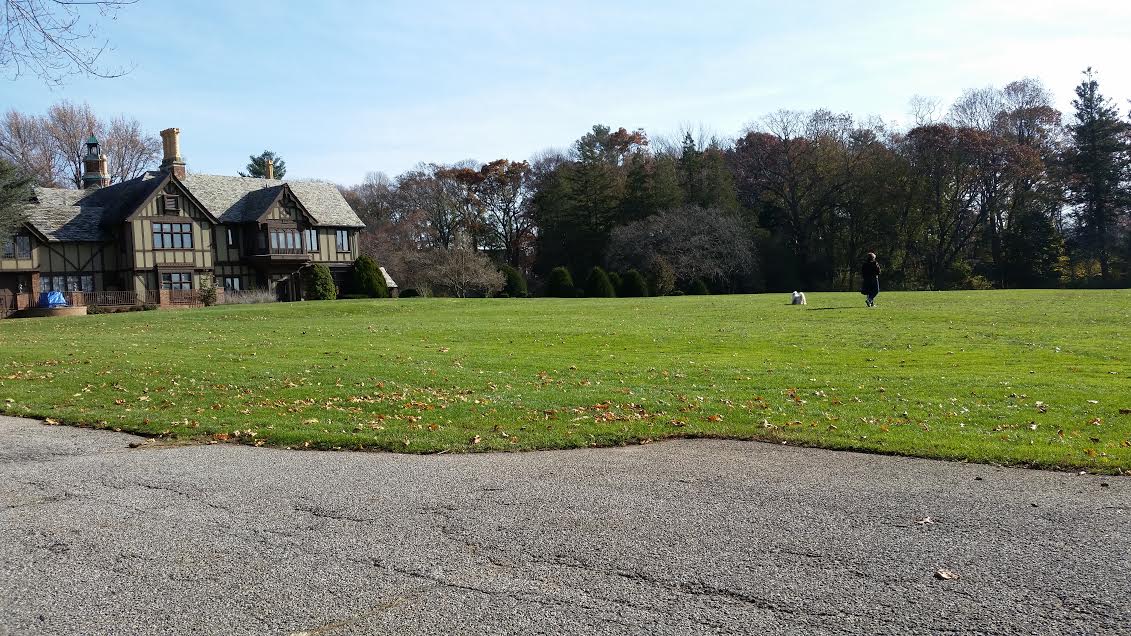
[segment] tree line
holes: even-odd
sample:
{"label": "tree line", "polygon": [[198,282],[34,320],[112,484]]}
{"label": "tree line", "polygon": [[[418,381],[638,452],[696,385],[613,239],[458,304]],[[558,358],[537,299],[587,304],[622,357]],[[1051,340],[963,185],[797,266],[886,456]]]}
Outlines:
{"label": "tree line", "polygon": [[[827,110],[774,112],[731,140],[686,130],[678,137],[650,139],[645,131],[596,125],[565,150],[547,151],[524,161],[425,163],[394,178],[373,172],[360,184],[340,189],[367,225],[361,245],[364,252],[386,267],[402,287],[428,294],[546,293],[552,270],[564,267],[574,280],[589,281],[595,266],[617,273],[640,272],[655,292],[856,289],[862,255],[875,251],[885,267],[885,287],[897,289],[1005,288],[1068,286],[1125,286],[1131,284],[1131,118],[1103,93],[1091,68],[1075,90],[1072,114],[1058,112],[1049,91],[1034,78],[966,92],[941,115],[935,103],[917,99],[914,124],[904,128]],[[83,142],[92,131],[100,138],[114,183],[140,174],[160,160],[160,142],[129,117],[101,119],[87,106],[63,101],[41,115],[9,111],[0,121],[0,159],[15,167],[3,170],[4,199],[18,201],[27,178],[40,185],[81,187]],[[246,175],[263,176],[266,159],[273,159],[276,178],[285,174],[285,161],[270,150],[249,158]],[[16,205],[0,212],[0,239],[18,224]]]}
{"label": "tree line", "polygon": [[898,289],[1005,288],[1071,286],[1123,286],[1131,284],[1131,120],[1101,90],[1090,68],[1075,90],[1074,111],[1067,117],[1055,108],[1051,93],[1037,80],[1027,78],[1004,86],[968,90],[940,116],[933,104],[919,99],[914,124],[904,129],[827,110],[775,112],[731,140],[684,131],[681,140],[650,140],[645,131],[596,125],[564,151],[547,151],[526,161],[462,162],[454,165],[424,164],[392,179],[376,172],[343,192],[368,225],[362,247],[407,285],[425,277],[431,262],[456,249],[486,256],[529,275],[533,289],[543,289],[552,270],[563,266],[581,281],[595,265],[621,272],[638,269],[654,281],[674,275],[673,289],[688,292],[702,283],[717,292],[806,289],[851,290],[859,284],[858,268],[865,253],[876,252],[885,266],[885,286]]}

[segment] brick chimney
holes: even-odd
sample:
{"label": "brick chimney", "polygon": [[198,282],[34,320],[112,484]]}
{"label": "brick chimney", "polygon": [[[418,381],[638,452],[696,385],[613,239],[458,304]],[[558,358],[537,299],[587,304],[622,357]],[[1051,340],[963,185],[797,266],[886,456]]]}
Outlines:
{"label": "brick chimney", "polygon": [[273,180],[275,178],[274,173],[274,168],[273,159],[267,158],[265,161],[265,178]]}
{"label": "brick chimney", "polygon": [[159,169],[170,172],[179,179],[183,179],[186,175],[186,166],[180,154],[179,139],[179,128],[168,128],[160,132],[163,148],[163,159]]}

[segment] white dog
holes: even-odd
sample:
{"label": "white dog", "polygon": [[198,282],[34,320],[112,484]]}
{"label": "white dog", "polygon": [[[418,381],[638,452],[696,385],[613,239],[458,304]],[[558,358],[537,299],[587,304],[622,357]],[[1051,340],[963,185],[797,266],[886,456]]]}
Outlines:
{"label": "white dog", "polygon": [[806,295],[802,292],[794,291],[792,295],[791,305],[807,305]]}

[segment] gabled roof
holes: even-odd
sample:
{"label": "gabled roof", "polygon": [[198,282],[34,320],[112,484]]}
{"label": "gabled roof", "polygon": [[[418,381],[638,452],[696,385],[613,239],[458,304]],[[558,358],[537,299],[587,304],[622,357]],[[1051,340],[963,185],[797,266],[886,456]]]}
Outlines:
{"label": "gabled roof", "polygon": [[25,209],[30,226],[49,241],[89,241],[98,242],[110,240],[111,236],[107,231],[108,227],[120,222],[157,189],[164,181],[165,173],[147,172],[140,177],[95,190],[81,190],[34,187],[33,192],[34,198]]}
{"label": "gabled roof", "polygon": [[365,227],[335,185],[326,182],[308,181],[288,181],[247,177],[236,177],[216,175],[190,174],[180,181],[223,223],[236,223],[255,222],[278,197],[284,186],[289,187],[301,204],[319,226]]}
{"label": "gabled roof", "polygon": [[[81,190],[35,187],[33,200],[26,207],[29,226],[49,241],[106,241],[112,238],[109,230],[121,223],[167,182],[170,173],[150,171],[136,178],[93,190]],[[178,181],[205,208],[204,212],[224,223],[256,222],[286,188],[290,189],[306,212],[321,226],[363,228],[363,224],[335,186],[325,182],[272,180],[244,177],[191,174]]]}

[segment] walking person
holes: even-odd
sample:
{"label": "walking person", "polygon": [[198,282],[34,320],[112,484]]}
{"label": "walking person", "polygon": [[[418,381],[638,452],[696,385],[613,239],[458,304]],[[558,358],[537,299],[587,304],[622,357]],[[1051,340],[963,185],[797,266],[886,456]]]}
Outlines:
{"label": "walking person", "polygon": [[868,252],[866,259],[861,268],[862,282],[862,286],[861,293],[866,296],[866,305],[869,307],[875,307],[875,298],[879,292],[879,277],[881,270],[877,262],[877,257],[875,253]]}

